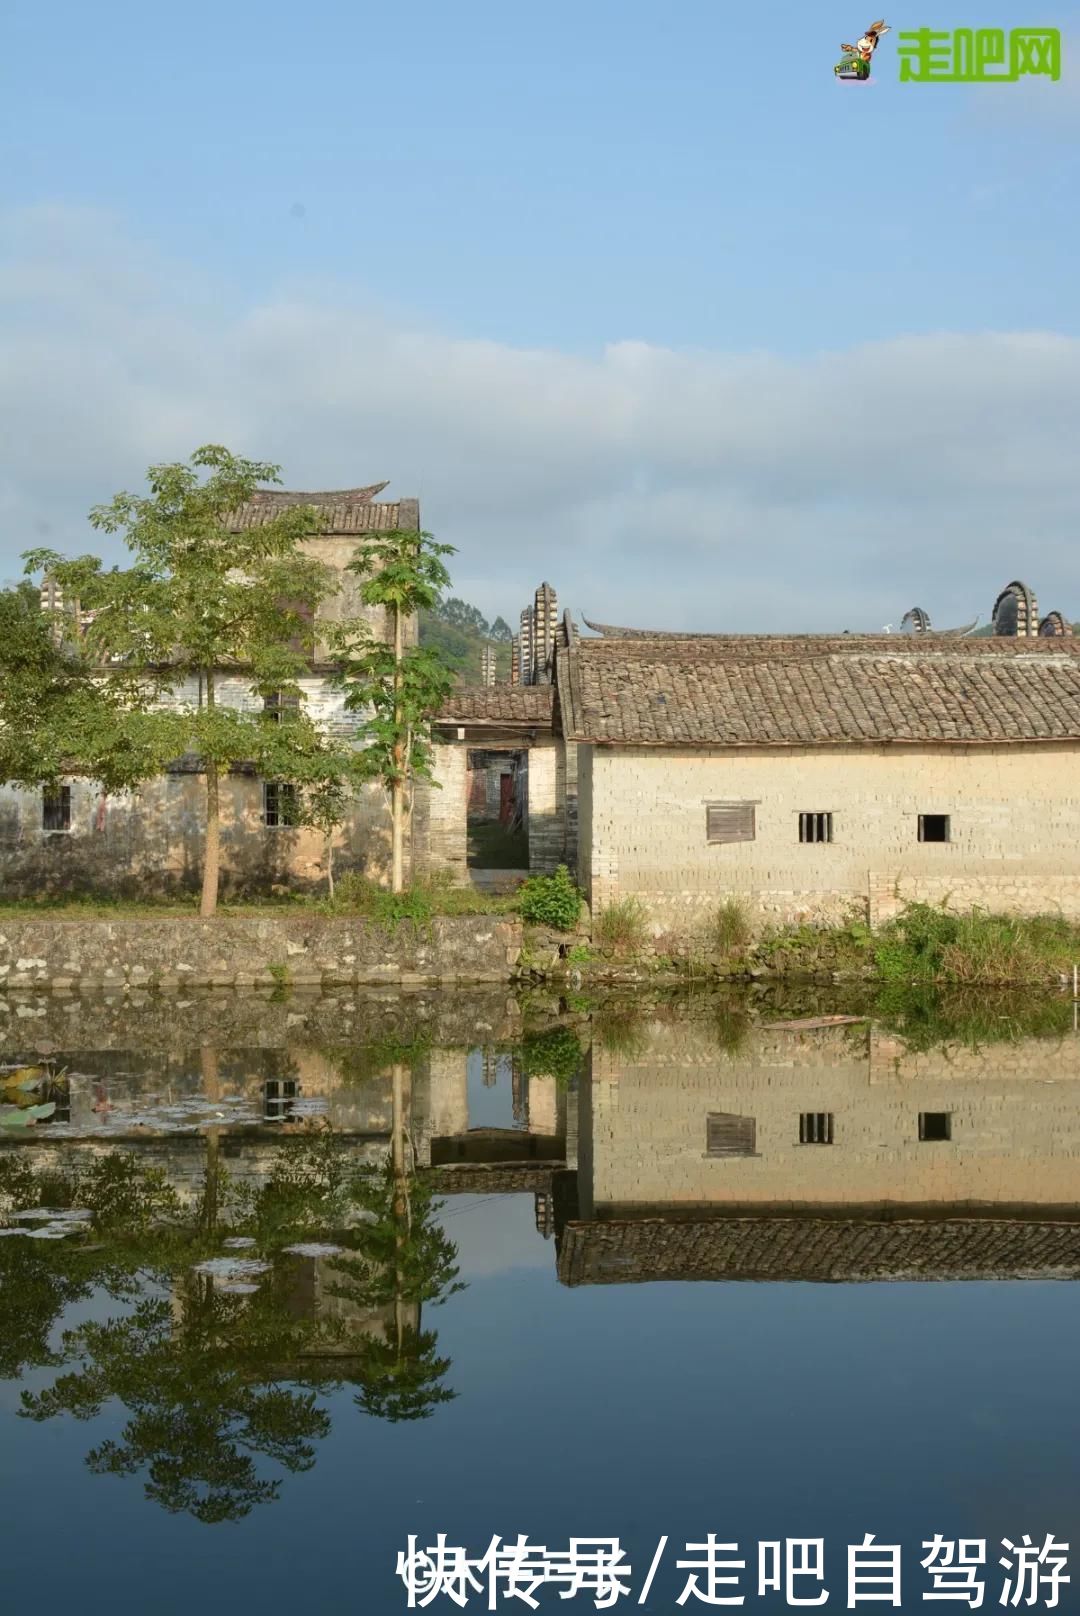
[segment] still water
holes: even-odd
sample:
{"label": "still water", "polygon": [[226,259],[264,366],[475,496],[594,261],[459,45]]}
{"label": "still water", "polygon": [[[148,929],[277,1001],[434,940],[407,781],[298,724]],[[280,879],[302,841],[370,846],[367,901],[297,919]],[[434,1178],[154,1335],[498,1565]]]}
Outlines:
{"label": "still water", "polygon": [[[52,1615],[76,1606],[119,1613],[323,1609],[393,1613],[409,1608],[398,1553],[439,1539],[481,1561],[493,1538],[546,1546],[551,1581],[520,1580],[539,1610],[695,1610],[743,1596],[744,1608],[778,1612],[799,1599],[849,1609],[849,1547],[874,1534],[853,1594],[912,1611],[934,1587],[924,1542],[974,1539],[986,1562],[937,1587],[983,1586],[982,1604],[1080,1610],[1080,1427],[1076,1366],[1080,1324],[1080,1053],[1071,1005],[782,1003],[764,995],[601,1006],[461,992],[453,996],[201,997],[183,1003],[28,1000],[6,1006],[0,1077],[0,1461],[6,1605]],[[479,1569],[424,1606],[435,1611],[531,1608]],[[589,1545],[569,1556],[573,1538],[618,1540],[619,1575],[589,1584]],[[1023,1536],[1070,1546],[1054,1589],[1055,1546],[1025,1577],[1017,1568]]]}

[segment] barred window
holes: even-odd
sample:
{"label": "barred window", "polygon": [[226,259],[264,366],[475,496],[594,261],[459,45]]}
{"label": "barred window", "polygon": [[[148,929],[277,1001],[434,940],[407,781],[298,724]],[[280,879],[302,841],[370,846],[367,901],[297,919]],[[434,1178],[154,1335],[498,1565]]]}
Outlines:
{"label": "barred window", "polygon": [[748,801],[735,802],[706,802],[706,834],[708,844],[754,841],[756,833],[755,803]]}
{"label": "barred window", "polygon": [[291,783],[266,781],[264,785],[264,798],[263,821],[266,826],[272,828],[293,828],[299,823],[299,806],[296,785]]}
{"label": "barred window", "polygon": [[832,1113],[802,1113],[800,1117],[799,1140],[800,1144],[821,1144],[832,1145],[834,1137],[834,1119]]}
{"label": "barred window", "polygon": [[42,829],[48,832],[69,831],[71,827],[71,792],[69,786],[62,786],[52,791],[44,790],[42,798]]}
{"label": "barred window", "polygon": [[263,705],[263,715],[268,721],[278,723],[292,721],[299,715],[300,705],[300,694],[276,691],[265,695]]}
{"label": "barred window", "polygon": [[287,1120],[292,1114],[299,1091],[298,1081],[286,1079],[266,1079],[263,1085],[263,1108],[264,1120],[270,1122]]}
{"label": "barred window", "polygon": [[713,1113],[706,1116],[706,1155],[710,1157],[744,1157],[756,1155],[756,1118],[725,1113]]}
{"label": "barred window", "polygon": [[831,812],[801,812],[799,816],[799,843],[810,843],[833,842],[833,816]]}

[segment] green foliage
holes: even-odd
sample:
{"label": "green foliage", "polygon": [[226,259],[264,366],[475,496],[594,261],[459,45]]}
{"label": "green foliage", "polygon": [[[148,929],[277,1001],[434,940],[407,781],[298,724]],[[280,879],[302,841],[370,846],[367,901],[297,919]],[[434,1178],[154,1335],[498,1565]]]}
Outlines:
{"label": "green foliage", "polygon": [[581,894],[570,876],[567,866],[561,864],[553,874],[533,876],[523,883],[518,895],[518,910],[527,922],[569,932],[577,925],[581,908]]}
{"label": "green foliage", "polygon": [[522,1071],[528,1076],[554,1077],[564,1087],[574,1081],[580,1072],[585,1054],[578,1036],[572,1027],[559,1026],[524,1034],[521,1052]]}
{"label": "green foliage", "polygon": [[431,721],[451,692],[452,680],[438,653],[422,646],[407,648],[398,662],[393,647],[373,638],[365,625],[354,625],[349,640],[340,642],[341,666],[334,680],[343,691],[346,709],[362,715],[358,730],[365,743],[364,759],[368,778],[377,780],[388,789],[416,777],[431,778],[433,758],[430,740]]}
{"label": "green foliage", "polygon": [[606,906],[593,921],[593,941],[606,953],[628,956],[639,954],[645,947],[650,937],[648,914],[642,902],[637,897],[625,897]]}
{"label": "green foliage", "polygon": [[[233,532],[229,520],[266,483],[279,483],[279,467],[235,456],[218,445],[197,449],[189,462],[152,466],[148,472],[149,494],[122,493],[91,513],[91,524],[101,532],[122,534],[134,561],[127,569],[105,569],[99,558],[87,555],[70,561],[45,548],[25,553],[27,572],[44,571],[89,617],[79,640],[83,660],[106,677],[98,680],[118,705],[94,730],[96,757],[79,757],[80,772],[156,773],[166,759],[190,750],[202,760],[206,777],[208,838],[203,914],[213,913],[217,893],[218,776],[235,764],[252,762],[263,776],[315,789],[322,781],[347,775],[352,763],[298,710],[292,723],[268,723],[259,715],[218,705],[217,671],[226,666],[243,670],[253,693],[295,695],[314,648],[310,622],[318,603],[335,589],[331,570],[302,551],[302,542],[317,526],[317,514],[308,507],[288,507],[260,525]],[[199,682],[198,704],[179,704],[178,693],[191,680]],[[165,707],[151,705],[171,696]]]}
{"label": "green foliage", "polygon": [[872,944],[878,972],[886,982],[945,983],[970,986],[1050,984],[1071,973],[1073,963],[1080,959],[1080,928],[1055,915],[1020,917],[994,914],[979,910],[961,913],[921,903],[908,905],[896,919],[880,929]]}
{"label": "green foliage", "polygon": [[745,904],[735,897],[728,897],[720,902],[711,921],[709,942],[716,953],[723,957],[742,952],[752,940],[752,926]]}
{"label": "green foliage", "polygon": [[482,654],[487,646],[493,648],[496,656],[495,671],[497,681],[509,679],[511,630],[500,615],[489,625],[477,608],[453,597],[438,603],[430,610],[422,610],[419,616],[419,643],[437,651],[450,671],[464,684],[476,684],[480,678]]}
{"label": "green foliage", "polygon": [[84,773],[99,781],[107,792],[127,790],[159,771],[182,746],[177,727],[164,724],[129,701],[109,682],[95,677],[96,668],[66,622],[39,608],[38,593],[27,581],[16,588],[0,591],[0,780],[29,787],[54,785],[65,776]]}

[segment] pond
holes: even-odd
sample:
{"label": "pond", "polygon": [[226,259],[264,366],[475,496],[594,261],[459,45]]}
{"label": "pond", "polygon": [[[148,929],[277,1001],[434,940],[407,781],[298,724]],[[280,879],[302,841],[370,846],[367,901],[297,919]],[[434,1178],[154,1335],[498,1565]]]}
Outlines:
{"label": "pond", "polygon": [[328,1609],[689,1610],[736,1602],[768,1613],[810,1603],[920,1608],[934,1591],[967,1605],[1080,1609],[1077,1339],[1080,1332],[1080,1045],[1072,1002],[944,1001],[754,992],[590,1000],[465,990],[447,993],[11,999],[3,1003],[0,1096],[0,1470],[7,1602],[51,1615],[88,1601],[116,1612]]}

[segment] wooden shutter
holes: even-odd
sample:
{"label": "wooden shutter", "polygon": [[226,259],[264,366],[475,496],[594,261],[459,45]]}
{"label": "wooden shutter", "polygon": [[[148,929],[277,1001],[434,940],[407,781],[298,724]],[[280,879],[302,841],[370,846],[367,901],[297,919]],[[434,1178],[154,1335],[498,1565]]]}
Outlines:
{"label": "wooden shutter", "polygon": [[714,1113],[707,1116],[706,1154],[711,1157],[741,1157],[754,1155],[756,1144],[756,1118],[726,1113]]}
{"label": "wooden shutter", "polygon": [[708,802],[706,806],[706,834],[708,843],[721,843],[753,841],[755,837],[755,804],[751,802]]}

